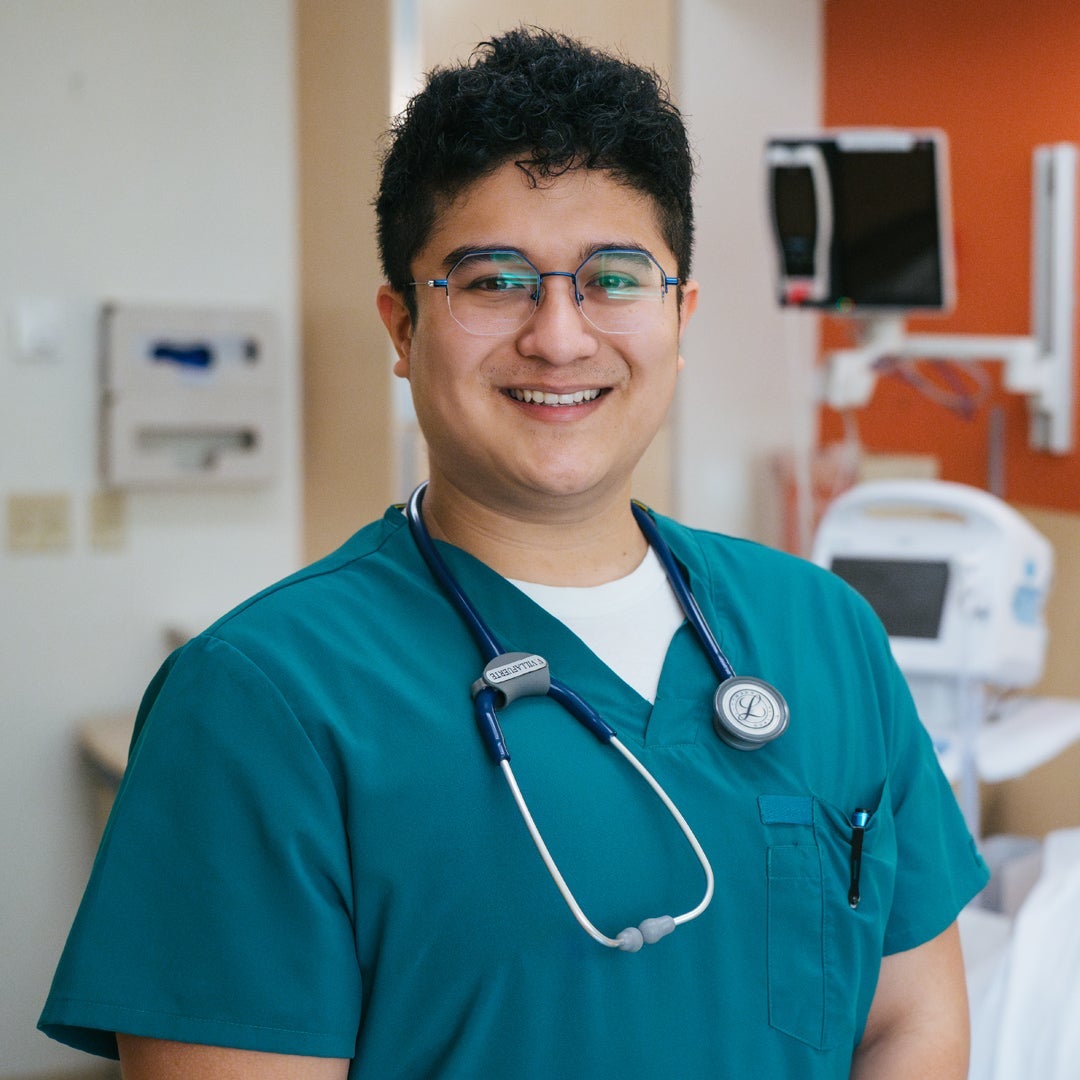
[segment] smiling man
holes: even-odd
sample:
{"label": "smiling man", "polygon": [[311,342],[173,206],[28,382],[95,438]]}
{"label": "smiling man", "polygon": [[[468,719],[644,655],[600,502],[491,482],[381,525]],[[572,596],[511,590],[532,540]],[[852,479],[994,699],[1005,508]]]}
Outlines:
{"label": "smiling man", "polygon": [[667,414],[683,364],[679,342],[700,298],[691,274],[691,155],[681,117],[652,73],[558,35],[516,30],[480,47],[469,63],[435,72],[395,126],[384,161],[377,213],[386,281],[376,299],[430,450],[430,482],[326,559],[253,597],[173,655],[150,686],[140,712],[128,771],[41,1022],[48,1035],[123,1061],[125,1078],[545,1078],[963,1078],[967,1066],[967,1009],[955,917],[987,877],[872,612],[839,580],[794,558],[652,515],[631,501],[634,468]]}

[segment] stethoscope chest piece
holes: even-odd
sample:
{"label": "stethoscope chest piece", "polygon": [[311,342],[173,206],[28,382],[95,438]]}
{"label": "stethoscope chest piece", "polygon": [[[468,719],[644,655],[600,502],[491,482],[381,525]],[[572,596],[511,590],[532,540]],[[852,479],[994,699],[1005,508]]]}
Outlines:
{"label": "stethoscope chest piece", "polygon": [[789,724],[789,709],[784,697],[771,684],[753,677],[735,675],[723,681],[715,692],[713,725],[716,733],[724,742],[736,749],[745,750],[757,749],[781,735]]}

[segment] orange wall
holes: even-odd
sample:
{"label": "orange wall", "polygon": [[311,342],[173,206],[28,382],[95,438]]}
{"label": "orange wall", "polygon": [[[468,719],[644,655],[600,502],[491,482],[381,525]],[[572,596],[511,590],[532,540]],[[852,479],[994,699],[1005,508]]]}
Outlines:
{"label": "orange wall", "polygon": [[[1039,144],[1080,140],[1080,2],[1074,0],[826,0],[825,9],[825,74],[824,119],[826,126],[940,127],[949,135],[959,298],[954,312],[945,318],[910,321],[910,329],[987,334],[1027,334],[1030,329],[1030,227],[1032,151]],[[1002,407],[1006,433],[1005,497],[1011,502],[1064,510],[1080,510],[1080,452],[1057,457],[1029,450],[1025,400],[997,391],[973,419],[967,420],[930,403],[894,379],[882,379],[870,405],[858,415],[861,438],[868,451],[932,453],[940,459],[942,478],[986,487],[990,406]],[[840,438],[839,417],[826,409],[822,419],[823,442]],[[824,329],[825,344],[836,346],[848,340],[830,318]],[[988,365],[996,385],[999,365]],[[1074,441],[1080,442],[1074,411]]]}

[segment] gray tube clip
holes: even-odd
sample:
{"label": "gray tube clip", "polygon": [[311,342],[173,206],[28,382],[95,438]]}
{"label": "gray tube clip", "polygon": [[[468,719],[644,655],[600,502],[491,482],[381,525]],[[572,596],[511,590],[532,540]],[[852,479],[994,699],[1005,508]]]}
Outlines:
{"label": "gray tube clip", "polygon": [[488,662],[481,677],[472,686],[473,698],[486,687],[493,689],[499,694],[498,708],[502,708],[518,698],[529,696],[542,696],[547,694],[550,684],[550,671],[547,661],[535,653],[513,652],[499,655]]}

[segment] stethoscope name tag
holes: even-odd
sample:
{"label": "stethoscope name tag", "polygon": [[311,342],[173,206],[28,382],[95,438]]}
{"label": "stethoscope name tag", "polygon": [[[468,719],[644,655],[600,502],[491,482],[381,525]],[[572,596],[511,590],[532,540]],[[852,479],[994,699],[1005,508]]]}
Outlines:
{"label": "stethoscope name tag", "polygon": [[549,666],[545,658],[533,653],[516,652],[501,654],[490,661],[485,667],[481,677],[472,686],[473,698],[485,687],[495,690],[499,696],[498,707],[502,708],[518,698],[529,696],[544,696],[549,692],[551,678]]}

